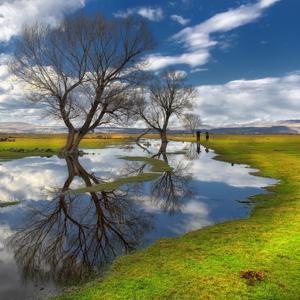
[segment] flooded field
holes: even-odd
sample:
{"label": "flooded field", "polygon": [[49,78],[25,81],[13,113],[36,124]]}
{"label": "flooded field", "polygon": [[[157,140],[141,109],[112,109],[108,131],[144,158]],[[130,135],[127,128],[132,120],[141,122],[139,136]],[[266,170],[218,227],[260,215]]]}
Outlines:
{"label": "flooded field", "polygon": [[234,165],[212,159],[216,155],[211,151],[193,143],[169,142],[167,147],[163,152],[159,141],[145,140],[140,145],[132,144],[98,150],[84,150],[85,154],[79,157],[29,157],[21,159],[0,162],[0,202],[12,205],[0,207],[0,299],[30,299],[54,295],[60,292],[61,287],[73,285],[87,279],[101,271],[117,256],[149,245],[158,239],[180,235],[215,223],[247,216],[251,210],[251,204],[246,200],[249,196],[265,192],[262,188],[275,183],[273,180],[250,175],[254,170],[244,165]]}

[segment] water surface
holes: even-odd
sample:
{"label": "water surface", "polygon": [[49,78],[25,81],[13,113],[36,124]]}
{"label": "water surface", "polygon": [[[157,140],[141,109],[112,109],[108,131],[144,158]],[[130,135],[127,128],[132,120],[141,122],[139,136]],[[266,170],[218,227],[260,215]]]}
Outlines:
{"label": "water surface", "polygon": [[[251,205],[245,201],[249,196],[264,192],[262,188],[276,182],[272,180],[251,175],[254,170],[244,165],[234,165],[214,160],[215,153],[191,143],[169,142],[166,153],[160,153],[160,141],[149,140],[139,145],[134,144],[98,150],[86,150],[87,154],[80,158],[32,157],[2,162],[0,166],[0,201],[22,201],[17,205],[0,209],[0,299],[33,299],[58,293],[61,286],[71,285],[88,278],[93,273],[99,271],[118,255],[150,244],[159,238],[176,236],[222,221],[244,217],[250,213]],[[150,166],[143,162],[127,161],[119,158],[125,156],[146,156],[162,160],[170,165],[172,169],[158,174],[157,178],[151,181],[128,184],[117,189],[104,191],[79,194],[75,193],[61,193],[69,190],[110,181],[115,178],[133,176],[150,171]]]}

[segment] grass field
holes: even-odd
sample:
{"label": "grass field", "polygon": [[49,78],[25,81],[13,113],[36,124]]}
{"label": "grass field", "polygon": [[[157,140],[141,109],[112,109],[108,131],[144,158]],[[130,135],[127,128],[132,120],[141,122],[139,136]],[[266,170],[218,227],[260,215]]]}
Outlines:
{"label": "grass field", "polygon": [[[5,159],[18,158],[26,156],[39,155],[51,155],[51,152],[45,152],[45,150],[50,149],[55,153],[64,146],[66,139],[65,135],[59,134],[61,135],[16,135],[12,137],[16,140],[12,142],[0,142],[0,159]],[[114,135],[97,134],[93,135],[87,135],[85,139],[82,140],[81,147],[84,148],[101,148],[115,144],[122,144],[126,143],[134,138],[134,136],[113,134]],[[20,149],[24,150],[24,152],[19,152],[15,150]]]}
{"label": "grass field", "polygon": [[[155,244],[144,250],[118,258],[104,277],[89,283],[77,290],[64,295],[60,299],[90,300],[95,299],[270,299],[300,299],[300,136],[222,136],[213,136],[208,145],[220,155],[216,159],[237,163],[245,163],[260,170],[258,174],[278,179],[280,182],[277,186],[269,188],[270,194],[257,196],[251,199],[257,203],[250,217],[245,219],[223,223],[192,232],[180,237],[159,240]],[[56,137],[43,138],[25,137],[16,141],[20,147],[47,148],[59,149],[63,142]],[[81,146],[92,148],[102,147],[111,143],[122,143],[126,141],[121,136],[115,139],[86,139]],[[175,140],[191,140],[191,136],[171,136]],[[6,152],[4,143],[0,143],[1,154]],[[15,145],[11,142],[8,147],[18,147]]]}
{"label": "grass field", "polygon": [[[272,177],[280,180],[280,184],[269,189],[271,193],[253,198],[257,203],[252,215],[248,218],[207,227],[201,230],[189,233],[181,237],[159,240],[155,244],[144,250],[118,258],[103,279],[96,280],[76,291],[65,295],[61,299],[197,299],[300,299],[300,137],[296,136],[215,136],[208,144],[219,153],[218,159],[236,163],[246,163],[260,170],[259,174],[265,176]],[[191,138],[180,136],[172,139],[187,140]]]}

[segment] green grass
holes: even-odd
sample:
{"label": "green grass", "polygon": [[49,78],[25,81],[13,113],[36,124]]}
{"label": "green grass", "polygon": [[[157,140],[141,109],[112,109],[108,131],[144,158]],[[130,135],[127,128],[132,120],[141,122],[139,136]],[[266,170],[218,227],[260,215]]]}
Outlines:
{"label": "green grass", "polygon": [[7,202],[0,202],[0,208],[3,208],[19,204],[21,202],[19,201],[9,201]]}
{"label": "green grass", "polygon": [[[269,188],[270,194],[255,196],[257,203],[250,217],[245,219],[227,222],[198,230],[180,237],[159,240],[147,249],[118,258],[103,279],[96,280],[69,294],[64,295],[60,299],[84,300],[103,299],[282,299],[300,299],[300,136],[213,136],[208,146],[216,150],[219,155],[217,159],[237,163],[245,163],[260,170],[258,174],[281,180],[277,186]],[[180,140],[192,140],[189,136],[172,138]],[[252,279],[250,274],[257,274]]]}
{"label": "green grass", "polygon": [[89,187],[84,187],[70,190],[66,193],[77,193],[75,194],[81,193],[92,192],[111,191],[116,189],[126,184],[135,183],[153,180],[160,176],[162,172],[173,170],[167,163],[161,160],[152,158],[135,156],[122,156],[118,158],[121,159],[131,161],[135,161],[144,162],[151,166],[150,172],[146,173],[141,173],[135,176],[123,177],[118,178],[110,182],[102,183],[93,185]]}
{"label": "green grass", "polygon": [[[13,142],[0,142],[0,159],[4,160],[7,159],[13,159],[20,158],[28,156],[46,156],[55,154],[64,146],[66,139],[66,135],[60,134],[55,135],[17,135],[13,136],[16,140]],[[108,136],[104,135],[97,134],[95,135],[87,135],[85,139],[82,140],[80,147],[86,149],[96,149],[103,148],[109,146],[127,143],[133,139],[134,136],[113,134]],[[25,152],[19,152],[13,151],[10,149],[23,149]],[[45,152],[44,149],[50,149],[54,152]],[[40,148],[42,151],[35,150]]]}
{"label": "green grass", "polygon": [[71,194],[69,193],[76,194],[90,192],[112,191],[124,185],[132,183],[136,183],[140,182],[149,181],[156,179],[160,174],[161,173],[142,173],[135,176],[125,177],[118,178],[113,181],[104,183],[96,184],[89,187],[84,187],[71,190],[68,191],[67,194]]}

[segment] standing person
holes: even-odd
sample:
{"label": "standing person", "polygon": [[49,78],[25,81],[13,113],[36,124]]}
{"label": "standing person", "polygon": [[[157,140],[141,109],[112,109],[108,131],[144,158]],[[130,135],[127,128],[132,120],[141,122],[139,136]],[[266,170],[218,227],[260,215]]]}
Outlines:
{"label": "standing person", "polygon": [[197,141],[198,144],[200,141],[200,137],[201,131],[198,130],[196,133]]}
{"label": "standing person", "polygon": [[210,141],[209,140],[209,133],[210,132],[206,131],[206,142]]}

